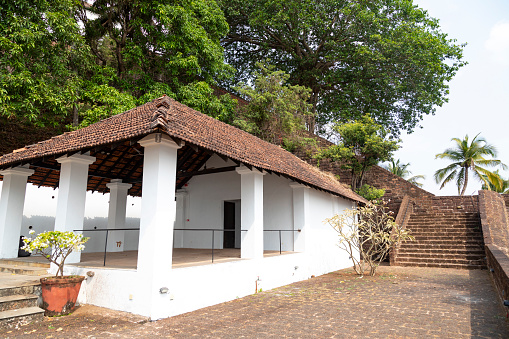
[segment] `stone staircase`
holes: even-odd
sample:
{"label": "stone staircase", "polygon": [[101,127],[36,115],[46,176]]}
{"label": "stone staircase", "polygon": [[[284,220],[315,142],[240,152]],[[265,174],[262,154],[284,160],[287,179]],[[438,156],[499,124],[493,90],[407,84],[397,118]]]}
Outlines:
{"label": "stone staircase", "polygon": [[0,264],[0,328],[15,327],[32,322],[44,319],[44,310],[38,306],[38,301],[40,293],[40,283],[39,279],[44,276],[48,276],[47,271],[49,264],[41,263],[33,263],[21,262],[17,260],[7,260],[1,259]]}
{"label": "stone staircase", "polygon": [[430,205],[419,208],[415,208],[406,224],[406,228],[410,229],[416,241],[403,243],[398,248],[394,263],[401,266],[440,267],[445,268],[474,269],[486,269],[484,245],[479,213],[459,206],[445,210],[439,207]]}

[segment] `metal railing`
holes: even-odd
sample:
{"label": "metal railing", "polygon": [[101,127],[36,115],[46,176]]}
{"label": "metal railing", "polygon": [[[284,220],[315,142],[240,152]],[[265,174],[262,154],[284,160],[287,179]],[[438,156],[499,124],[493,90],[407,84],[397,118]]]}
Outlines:
{"label": "metal railing", "polygon": [[279,234],[279,252],[281,255],[282,251],[282,241],[281,232],[301,232],[300,228],[299,230],[264,230],[264,232],[278,232]]}
{"label": "metal railing", "polygon": [[108,239],[109,231],[124,231],[135,230],[139,231],[141,229],[139,228],[114,228],[100,229],[94,228],[94,229],[74,230],[72,230],[76,232],[79,231],[83,232],[98,231],[105,231],[106,233],[105,243],[104,250],[104,254],[103,265],[104,267],[106,262],[106,258]]}
{"label": "metal railing", "polygon": [[[174,231],[211,231],[212,233],[212,237],[211,250],[212,264],[214,261],[214,247],[215,233],[216,231],[223,232],[234,232],[237,230],[233,229],[174,229]],[[239,230],[242,232],[246,232],[248,230]]]}
{"label": "metal railing", "polygon": [[[111,228],[101,229],[93,228],[95,229],[74,230],[72,231],[79,232],[106,232],[104,249],[103,266],[105,266],[106,262],[107,253],[108,237],[110,231],[139,231],[141,228]],[[214,252],[215,232],[234,232],[238,231],[242,232],[246,232],[248,230],[223,229],[188,229],[174,229],[174,231],[205,231],[212,232],[211,253],[211,262],[214,263]],[[278,232],[279,236],[279,253],[282,254],[282,232],[301,232],[300,228],[299,230],[262,230],[265,232]]]}

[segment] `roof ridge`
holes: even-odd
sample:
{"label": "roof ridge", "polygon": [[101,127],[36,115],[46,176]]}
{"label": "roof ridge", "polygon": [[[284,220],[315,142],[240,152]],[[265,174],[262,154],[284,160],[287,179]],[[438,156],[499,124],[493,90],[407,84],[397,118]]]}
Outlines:
{"label": "roof ridge", "polygon": [[159,100],[156,104],[156,109],[151,117],[150,128],[154,129],[159,126],[164,128],[165,130],[169,130],[168,112],[170,107],[171,107],[171,103],[168,96],[164,95],[164,96],[159,98],[154,101]]}

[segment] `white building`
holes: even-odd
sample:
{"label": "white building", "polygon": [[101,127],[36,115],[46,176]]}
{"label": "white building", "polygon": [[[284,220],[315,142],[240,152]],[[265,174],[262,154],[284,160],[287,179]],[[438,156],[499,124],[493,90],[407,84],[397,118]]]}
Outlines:
{"label": "white building", "polygon": [[[109,193],[109,213],[106,227],[85,231],[90,240],[87,246],[96,249],[103,247],[107,236],[108,265],[97,264],[92,258],[102,258],[102,253],[74,253],[67,260],[66,273],[83,275],[93,272],[82,285],[79,302],[140,314],[156,319],[172,316],[272,288],[351,266],[348,255],[337,247],[337,235],[331,227],[324,223],[325,219],[364,200],[333,178],[277,146],[265,142],[247,133],[197,112],[165,96],[144,105],[77,131],[67,133],[0,157],[0,166],[3,184],[0,200],[0,258],[13,258],[17,256],[27,182],[35,185],[59,188],[54,226],[56,230],[84,230],[84,214],[87,190]],[[126,227],[126,200],[128,195],[141,197],[140,227]]]}

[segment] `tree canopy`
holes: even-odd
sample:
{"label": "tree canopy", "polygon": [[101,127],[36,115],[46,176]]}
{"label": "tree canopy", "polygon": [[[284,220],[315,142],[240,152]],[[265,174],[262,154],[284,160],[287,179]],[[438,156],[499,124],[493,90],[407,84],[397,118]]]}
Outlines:
{"label": "tree canopy", "polygon": [[387,161],[392,157],[392,153],[398,149],[398,140],[393,140],[388,138],[386,130],[380,125],[375,122],[369,115],[365,115],[360,120],[334,126],[334,130],[338,133],[339,143],[322,150],[314,156],[317,159],[328,159],[340,162],[342,167],[351,170],[352,176],[351,186],[354,191],[363,186],[363,178],[366,171],[371,167],[377,164],[381,161]]}
{"label": "tree canopy", "polygon": [[220,119],[231,117],[235,103],[227,94],[220,98],[213,95],[213,87],[218,79],[224,79],[232,74],[233,69],[225,63],[220,40],[228,31],[228,25],[221,10],[215,1],[203,0],[184,1],[168,0],[155,1],[147,0],[98,0],[91,2],[75,0],[12,0],[3,2],[0,11],[0,65],[0,94],[1,114],[20,117],[41,124],[60,124],[71,115],[80,116],[82,126],[123,111],[166,94],[200,111]]}
{"label": "tree canopy", "polygon": [[[316,114],[316,122],[322,126],[335,121],[344,122],[359,119],[368,111],[372,118],[396,136],[402,131],[411,132],[425,115],[434,113],[436,108],[447,101],[448,83],[462,65],[462,45],[457,44],[441,31],[438,20],[430,17],[427,12],[414,5],[412,0],[319,0],[288,1],[282,0],[222,0],[221,4],[230,27],[230,32],[222,41],[228,62],[238,70],[237,77],[243,80],[252,78],[257,60],[269,58],[277,68],[290,74],[290,83],[309,87],[312,91],[310,101]],[[313,123],[309,127],[313,131]]]}
{"label": "tree canopy", "polygon": [[436,154],[435,158],[440,159],[446,159],[452,161],[452,164],[436,171],[434,177],[437,183],[441,183],[440,189],[450,182],[455,180],[459,195],[464,195],[469,181],[469,173],[471,170],[475,178],[482,182],[485,188],[489,190],[493,186],[501,189],[503,185],[503,180],[497,173],[492,172],[484,167],[489,167],[500,166],[505,169],[506,165],[499,160],[495,159],[491,159],[488,157],[496,157],[497,153],[495,146],[487,143],[485,139],[478,134],[471,141],[467,135],[462,139],[456,138],[450,139],[456,143],[454,147],[446,149],[443,153]]}
{"label": "tree canopy", "polygon": [[311,108],[307,101],[310,95],[310,90],[302,86],[291,86],[286,83],[290,76],[282,71],[275,70],[273,66],[263,63],[257,63],[259,70],[255,73],[254,86],[242,83],[235,89],[249,102],[240,106],[232,124],[269,142],[280,145],[288,149],[298,147],[307,140],[303,135],[306,120],[311,114]]}

